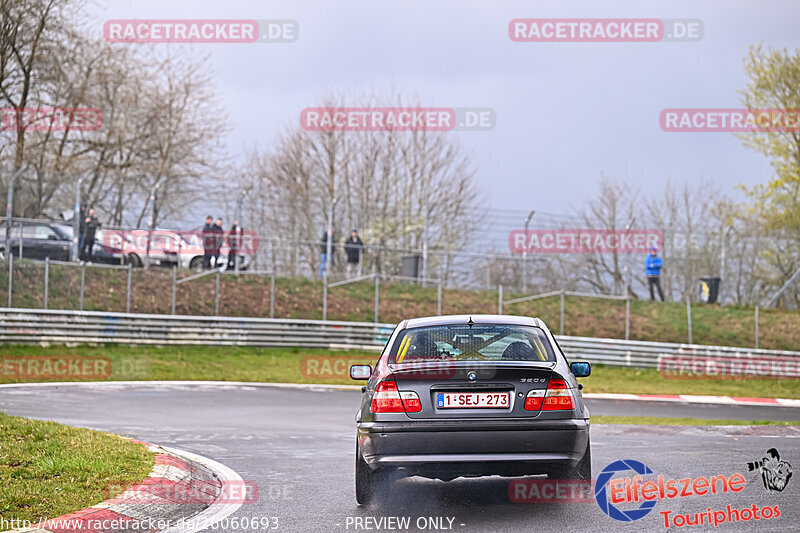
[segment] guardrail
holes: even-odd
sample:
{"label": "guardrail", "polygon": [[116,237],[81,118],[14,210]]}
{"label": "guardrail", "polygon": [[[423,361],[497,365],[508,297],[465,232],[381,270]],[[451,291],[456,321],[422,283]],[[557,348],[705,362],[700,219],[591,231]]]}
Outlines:
{"label": "guardrail", "polygon": [[[280,347],[306,347],[310,348],[380,350],[392,332],[394,325],[359,322],[344,322],[313,320],[217,317],[94,312],[83,311],[0,308],[0,344],[96,344],[105,343],[163,345],[210,345]],[[569,336],[557,336],[558,343],[570,359],[617,366],[642,367],[657,367],[664,358],[694,358],[789,359],[800,363],[800,352],[686,344],[666,343]]]}

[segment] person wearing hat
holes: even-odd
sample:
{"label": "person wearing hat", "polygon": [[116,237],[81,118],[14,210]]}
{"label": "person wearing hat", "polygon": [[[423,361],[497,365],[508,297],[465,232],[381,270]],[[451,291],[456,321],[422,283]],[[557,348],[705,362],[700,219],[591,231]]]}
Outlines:
{"label": "person wearing hat", "polygon": [[651,300],[655,302],[654,287],[657,288],[659,296],[663,303],[664,298],[660,282],[660,272],[663,265],[663,261],[657,254],[657,247],[652,247],[645,261],[646,272]]}
{"label": "person wearing hat", "polygon": [[364,245],[356,229],[353,229],[349,238],[345,242],[345,250],[347,257],[347,277],[350,278],[355,271],[356,277],[361,276],[361,253]]}

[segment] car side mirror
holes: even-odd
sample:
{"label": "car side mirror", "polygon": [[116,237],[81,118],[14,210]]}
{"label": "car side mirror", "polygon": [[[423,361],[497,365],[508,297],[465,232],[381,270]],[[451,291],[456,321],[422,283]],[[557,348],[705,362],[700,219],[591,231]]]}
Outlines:
{"label": "car side mirror", "polygon": [[577,378],[584,377],[588,377],[591,373],[591,366],[589,362],[574,362],[570,364],[570,369],[573,375]]}
{"label": "car side mirror", "polygon": [[48,235],[48,240],[59,240],[59,238],[55,235],[52,234]]}
{"label": "car side mirror", "polygon": [[371,365],[350,365],[350,378],[354,380],[367,380],[371,377],[373,369]]}

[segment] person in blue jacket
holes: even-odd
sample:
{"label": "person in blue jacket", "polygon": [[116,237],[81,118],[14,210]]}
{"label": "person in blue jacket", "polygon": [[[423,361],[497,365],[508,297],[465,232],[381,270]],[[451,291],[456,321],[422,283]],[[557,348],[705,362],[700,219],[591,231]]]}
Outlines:
{"label": "person in blue jacket", "polygon": [[650,253],[646,258],[645,263],[646,273],[651,299],[653,301],[655,300],[654,287],[656,287],[660,298],[663,303],[664,298],[660,282],[660,272],[663,265],[663,261],[657,254],[657,247],[652,247]]}

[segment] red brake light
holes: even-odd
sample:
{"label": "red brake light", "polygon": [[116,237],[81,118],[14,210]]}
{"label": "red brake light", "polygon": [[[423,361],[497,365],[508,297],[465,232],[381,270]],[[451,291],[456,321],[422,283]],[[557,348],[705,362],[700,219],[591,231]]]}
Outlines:
{"label": "red brake light", "polygon": [[570,410],[574,409],[574,403],[568,386],[563,379],[551,379],[548,384],[547,391],[545,395],[542,410]]}
{"label": "red brake light", "polygon": [[370,409],[371,413],[410,412],[418,412],[422,410],[421,403],[418,395],[412,391],[399,391],[395,381],[382,381],[377,386],[371,402]]}

